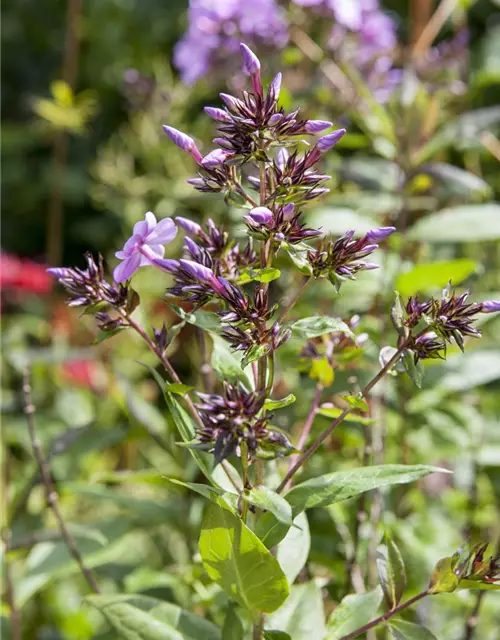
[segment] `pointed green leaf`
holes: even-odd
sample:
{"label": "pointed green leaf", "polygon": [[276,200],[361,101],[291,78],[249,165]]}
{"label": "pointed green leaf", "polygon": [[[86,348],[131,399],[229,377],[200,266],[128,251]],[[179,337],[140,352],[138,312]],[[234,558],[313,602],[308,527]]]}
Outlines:
{"label": "pointed green leaf", "polygon": [[277,546],[276,556],[280,565],[288,580],[289,584],[293,583],[306,564],[308,559],[311,543],[311,539],[307,517],[305,513],[300,513],[294,520],[295,526],[291,527],[281,542]]}
{"label": "pointed green leaf", "polygon": [[292,640],[291,636],[285,632],[281,631],[271,630],[265,630],[263,633],[264,640]]}
{"label": "pointed green leaf", "polygon": [[297,585],[291,589],[289,597],[279,610],[267,617],[266,626],[271,629],[278,629],[287,633],[292,640],[319,640],[324,637],[325,629],[325,616],[323,608],[323,601],[320,588],[313,582]]}
{"label": "pointed green leaf", "polygon": [[409,271],[398,275],[395,285],[402,296],[406,297],[436,289],[441,289],[447,285],[451,280],[455,286],[459,284],[478,270],[478,264],[473,260],[466,258],[446,261],[437,261],[416,265]]}
{"label": "pointed green leaf", "polygon": [[429,587],[429,592],[433,594],[452,592],[457,589],[459,581],[454,572],[455,562],[453,557],[447,557],[439,560],[431,576]]}
{"label": "pointed green leaf", "polygon": [[200,553],[206,570],[209,576],[222,587],[228,596],[252,612],[273,612],[279,607],[289,595],[289,587],[286,578],[277,561],[253,532],[244,524],[240,518],[231,513],[222,502],[209,504],[203,524],[199,543]]}
{"label": "pointed green leaf", "polygon": [[406,576],[404,563],[401,555],[395,543],[388,537],[385,544],[381,546],[377,549],[376,558],[376,563],[379,580],[387,604],[390,610],[400,603],[406,584]]}
{"label": "pointed green leaf", "polygon": [[194,387],[190,386],[180,383],[166,383],[165,388],[168,392],[178,395],[183,396],[185,395],[194,389]]}
{"label": "pointed green leaf", "polygon": [[244,640],[244,628],[241,620],[235,611],[233,606],[230,606],[227,612],[224,620],[224,624],[222,630],[222,636],[221,640]]}
{"label": "pointed green leaf", "polygon": [[247,374],[243,371],[241,355],[234,352],[228,342],[216,334],[212,334],[213,346],[211,361],[212,366],[223,380],[227,380],[234,383],[239,382],[243,382],[247,388],[251,388]]}
{"label": "pointed green leaf", "polygon": [[291,393],[284,398],[279,400],[266,399],[264,403],[264,410],[271,411],[289,406],[296,401],[296,396]]}
{"label": "pointed green leaf", "polygon": [[393,620],[389,621],[391,633],[394,640],[437,640],[436,636],[426,628],[418,624],[417,624],[403,620]]}
{"label": "pointed green leaf", "polygon": [[352,332],[349,326],[340,319],[326,316],[312,316],[314,317],[303,318],[293,323],[291,327],[293,334],[300,338],[309,339],[333,332],[342,332],[352,336]]}
{"label": "pointed green leaf", "polygon": [[292,510],[290,504],[281,496],[266,486],[261,485],[243,493],[243,499],[257,507],[270,512],[281,522],[289,526],[292,526]]}
{"label": "pointed green leaf", "polygon": [[379,586],[373,591],[363,594],[349,595],[344,598],[339,605],[333,612],[328,621],[326,640],[339,640],[344,636],[354,631],[360,627],[366,624],[376,617],[377,612],[382,600],[382,591]]}
{"label": "pointed green leaf", "polygon": [[446,470],[428,465],[378,465],[336,472],[316,477],[295,486],[285,496],[292,506],[294,514],[310,508],[325,506],[356,496],[367,491],[392,485],[409,483],[435,472],[450,473]]}

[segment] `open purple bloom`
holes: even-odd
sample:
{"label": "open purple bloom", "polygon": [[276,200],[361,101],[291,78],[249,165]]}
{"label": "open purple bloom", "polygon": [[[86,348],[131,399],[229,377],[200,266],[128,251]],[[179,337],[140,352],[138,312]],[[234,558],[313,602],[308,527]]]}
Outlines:
{"label": "open purple bloom", "polygon": [[153,212],[147,212],[144,220],[136,223],[134,227],[133,234],[125,244],[122,250],[114,254],[123,262],[116,267],[113,274],[115,282],[120,283],[129,279],[141,266],[152,265],[155,259],[163,258],[164,252],[164,245],[170,243],[175,237],[178,229],[172,219],[166,218],[158,222]]}

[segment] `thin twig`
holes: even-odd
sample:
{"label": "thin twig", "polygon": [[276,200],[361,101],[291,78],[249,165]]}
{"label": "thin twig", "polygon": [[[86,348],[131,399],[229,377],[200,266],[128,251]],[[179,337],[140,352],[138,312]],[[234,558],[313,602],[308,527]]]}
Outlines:
{"label": "thin twig", "polygon": [[305,280],[301,286],[283,310],[277,320],[277,323],[281,325],[284,321],[289,313],[292,309],[313,280],[312,276]]}
{"label": "thin twig", "polygon": [[[8,525],[2,528],[2,542],[4,547],[3,552],[3,563],[5,582],[5,598],[10,610],[10,628],[12,640],[21,640],[22,634],[21,620],[19,610],[16,603],[14,587],[11,570],[10,561],[6,554],[11,550],[11,531]],[[4,476],[1,488],[2,494],[2,502],[5,506],[8,502],[11,473],[10,452],[7,443],[5,447],[3,463]]]}
{"label": "thin twig", "polygon": [[[297,449],[302,450],[309,436],[320,401],[323,390],[323,385],[317,384],[312,403],[308,414],[303,426],[297,445]],[[298,460],[300,454],[295,454],[290,457],[289,464],[289,471]],[[287,491],[291,485],[291,479],[285,488]]]}
{"label": "thin twig", "polygon": [[60,510],[58,499],[58,495],[52,479],[51,473],[43,454],[40,442],[37,436],[34,417],[35,413],[35,407],[32,402],[30,378],[30,371],[29,366],[25,370],[23,383],[24,403],[24,412],[26,416],[30,440],[34,455],[39,467],[47,504],[52,511],[56,519],[58,526],[70,553],[79,567],[92,590],[96,593],[100,592],[98,585],[92,572],[85,564],[82,556],[78,549],[74,540],[67,527]]}
{"label": "thin twig", "polygon": [[[308,449],[302,453],[297,461],[287,473],[284,479],[276,490],[278,494],[285,489],[289,481],[300,468],[315,452],[333,431],[345,418],[352,410],[352,407],[348,406],[342,412],[322,433]],[[392,357],[364,388],[361,393],[361,398],[366,398],[368,394],[371,390],[400,359],[407,344],[405,340],[399,347]]]}
{"label": "thin twig", "polygon": [[352,632],[340,638],[340,640],[352,640],[362,634],[375,627],[380,623],[384,622],[403,610],[430,594],[427,589],[412,598],[366,624]]}
{"label": "thin twig", "polygon": [[458,0],[442,0],[439,6],[436,10],[423,30],[413,49],[413,55],[422,55],[427,51],[453,12],[458,3]]}
{"label": "thin twig", "polygon": [[476,602],[474,607],[469,617],[467,618],[465,628],[464,640],[472,640],[479,620],[479,616],[481,605],[486,594],[486,591],[479,591],[476,598]]}

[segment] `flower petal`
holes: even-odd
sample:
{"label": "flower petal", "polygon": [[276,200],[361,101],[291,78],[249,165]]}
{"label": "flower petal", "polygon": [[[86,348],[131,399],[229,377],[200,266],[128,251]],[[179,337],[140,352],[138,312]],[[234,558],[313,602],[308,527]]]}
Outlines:
{"label": "flower petal", "polygon": [[[121,253],[125,254],[124,257],[130,257],[135,251],[138,244],[142,243],[142,239],[140,235],[134,234],[127,240],[125,244]],[[116,257],[120,258],[122,257],[117,255]],[[139,224],[141,223],[137,223],[136,226]]]}
{"label": "flower petal", "polygon": [[[147,251],[147,255],[141,254],[141,262],[140,266],[148,266],[152,264],[152,260],[158,258],[163,258],[165,251],[164,245],[156,244],[152,245],[148,244],[146,248],[150,250]],[[155,255],[151,255],[151,251],[153,254]]]}
{"label": "flower petal", "polygon": [[126,259],[114,269],[113,275],[115,282],[120,283],[125,281],[132,277],[133,274],[137,271],[140,266],[141,260],[141,256],[139,253],[135,253]]}
{"label": "flower petal", "polygon": [[157,225],[157,221],[156,217],[153,212],[149,211],[145,214],[145,220],[147,224],[148,229],[148,233],[150,233],[154,230]]}
{"label": "flower petal", "polygon": [[166,218],[157,222],[156,228],[148,235],[147,240],[148,245],[151,246],[154,244],[168,244],[174,239],[177,233],[177,228],[174,222],[171,218]]}

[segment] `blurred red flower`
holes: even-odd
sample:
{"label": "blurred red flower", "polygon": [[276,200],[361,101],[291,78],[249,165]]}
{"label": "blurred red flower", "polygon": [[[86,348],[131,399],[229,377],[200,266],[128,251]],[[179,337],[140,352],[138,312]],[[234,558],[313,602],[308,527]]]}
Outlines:
{"label": "blurred red flower", "polygon": [[37,294],[45,294],[52,290],[53,283],[53,278],[46,271],[46,267],[26,259],[22,259],[16,256],[5,253],[0,253],[0,288],[4,291],[27,292]]}

